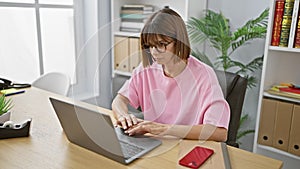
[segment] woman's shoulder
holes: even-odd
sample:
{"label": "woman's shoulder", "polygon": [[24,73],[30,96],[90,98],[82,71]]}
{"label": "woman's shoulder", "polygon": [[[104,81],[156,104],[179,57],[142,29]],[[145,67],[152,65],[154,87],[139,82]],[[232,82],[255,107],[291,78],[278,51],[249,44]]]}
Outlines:
{"label": "woman's shoulder", "polygon": [[133,70],[132,75],[133,76],[141,75],[145,73],[153,72],[155,70],[156,73],[158,71],[156,70],[161,71],[162,69],[163,68],[159,65],[155,63],[152,64],[152,65],[145,67],[143,66],[142,62]]}
{"label": "woman's shoulder", "polygon": [[209,72],[213,71],[213,68],[205,63],[203,62],[191,55],[188,60],[188,64],[189,68],[198,72],[201,71],[209,71]]}

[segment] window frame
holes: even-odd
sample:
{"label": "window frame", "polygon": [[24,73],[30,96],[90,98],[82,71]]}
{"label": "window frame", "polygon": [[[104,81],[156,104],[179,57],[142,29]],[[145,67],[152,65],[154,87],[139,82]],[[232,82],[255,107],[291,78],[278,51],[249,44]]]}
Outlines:
{"label": "window frame", "polygon": [[[80,5],[82,4],[81,0],[73,0],[73,5],[68,5],[48,4],[41,4],[40,5],[39,0],[34,0],[34,3],[8,2],[1,2],[0,0],[0,7],[12,7],[29,8],[33,8],[35,11],[35,15],[37,32],[37,44],[38,54],[39,74],[42,75],[45,73],[43,60],[44,58],[43,54],[42,41],[41,28],[40,9],[43,8],[58,8],[69,9],[73,9],[74,13],[74,41],[75,49],[74,54],[75,52],[75,58],[73,59],[77,60],[78,54],[78,50],[82,42],[83,29],[80,23],[82,23],[82,18],[80,17],[82,12]],[[77,73],[76,71],[76,75],[77,77]]]}

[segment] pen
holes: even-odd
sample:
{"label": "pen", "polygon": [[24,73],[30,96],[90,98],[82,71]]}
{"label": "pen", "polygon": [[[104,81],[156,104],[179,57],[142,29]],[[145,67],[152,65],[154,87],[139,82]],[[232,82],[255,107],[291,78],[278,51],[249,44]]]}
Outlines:
{"label": "pen", "polygon": [[17,94],[24,93],[26,91],[24,90],[19,90],[21,91],[17,91],[12,93],[7,93],[3,95],[8,96],[9,96]]}

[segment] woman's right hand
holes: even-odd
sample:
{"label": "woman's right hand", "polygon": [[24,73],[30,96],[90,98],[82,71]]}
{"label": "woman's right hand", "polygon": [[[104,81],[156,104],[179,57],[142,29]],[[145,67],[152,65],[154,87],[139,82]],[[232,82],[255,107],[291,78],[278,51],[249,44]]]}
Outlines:
{"label": "woman's right hand", "polygon": [[116,125],[122,126],[121,127],[125,130],[126,130],[131,127],[139,123],[141,120],[136,118],[133,114],[128,114],[127,112],[127,115],[121,115],[116,119],[117,121],[116,120]]}
{"label": "woman's right hand", "polygon": [[116,125],[119,125],[125,130],[137,124],[139,120],[132,114],[128,114],[128,109],[127,105],[129,104],[129,100],[125,97],[119,94],[117,94],[117,95],[114,99],[112,103],[112,109],[114,116],[116,120]]}

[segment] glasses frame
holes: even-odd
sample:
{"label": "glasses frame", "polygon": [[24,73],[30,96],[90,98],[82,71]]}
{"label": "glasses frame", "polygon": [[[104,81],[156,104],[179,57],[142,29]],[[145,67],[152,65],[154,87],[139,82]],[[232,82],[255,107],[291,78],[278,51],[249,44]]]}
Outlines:
{"label": "glasses frame", "polygon": [[151,54],[151,50],[149,50],[155,48],[155,50],[159,53],[165,53],[167,49],[167,46],[173,42],[174,41],[170,41],[168,42],[160,42],[158,43],[162,46],[158,47],[156,46],[158,45],[145,45],[144,50],[145,48],[145,52]]}

